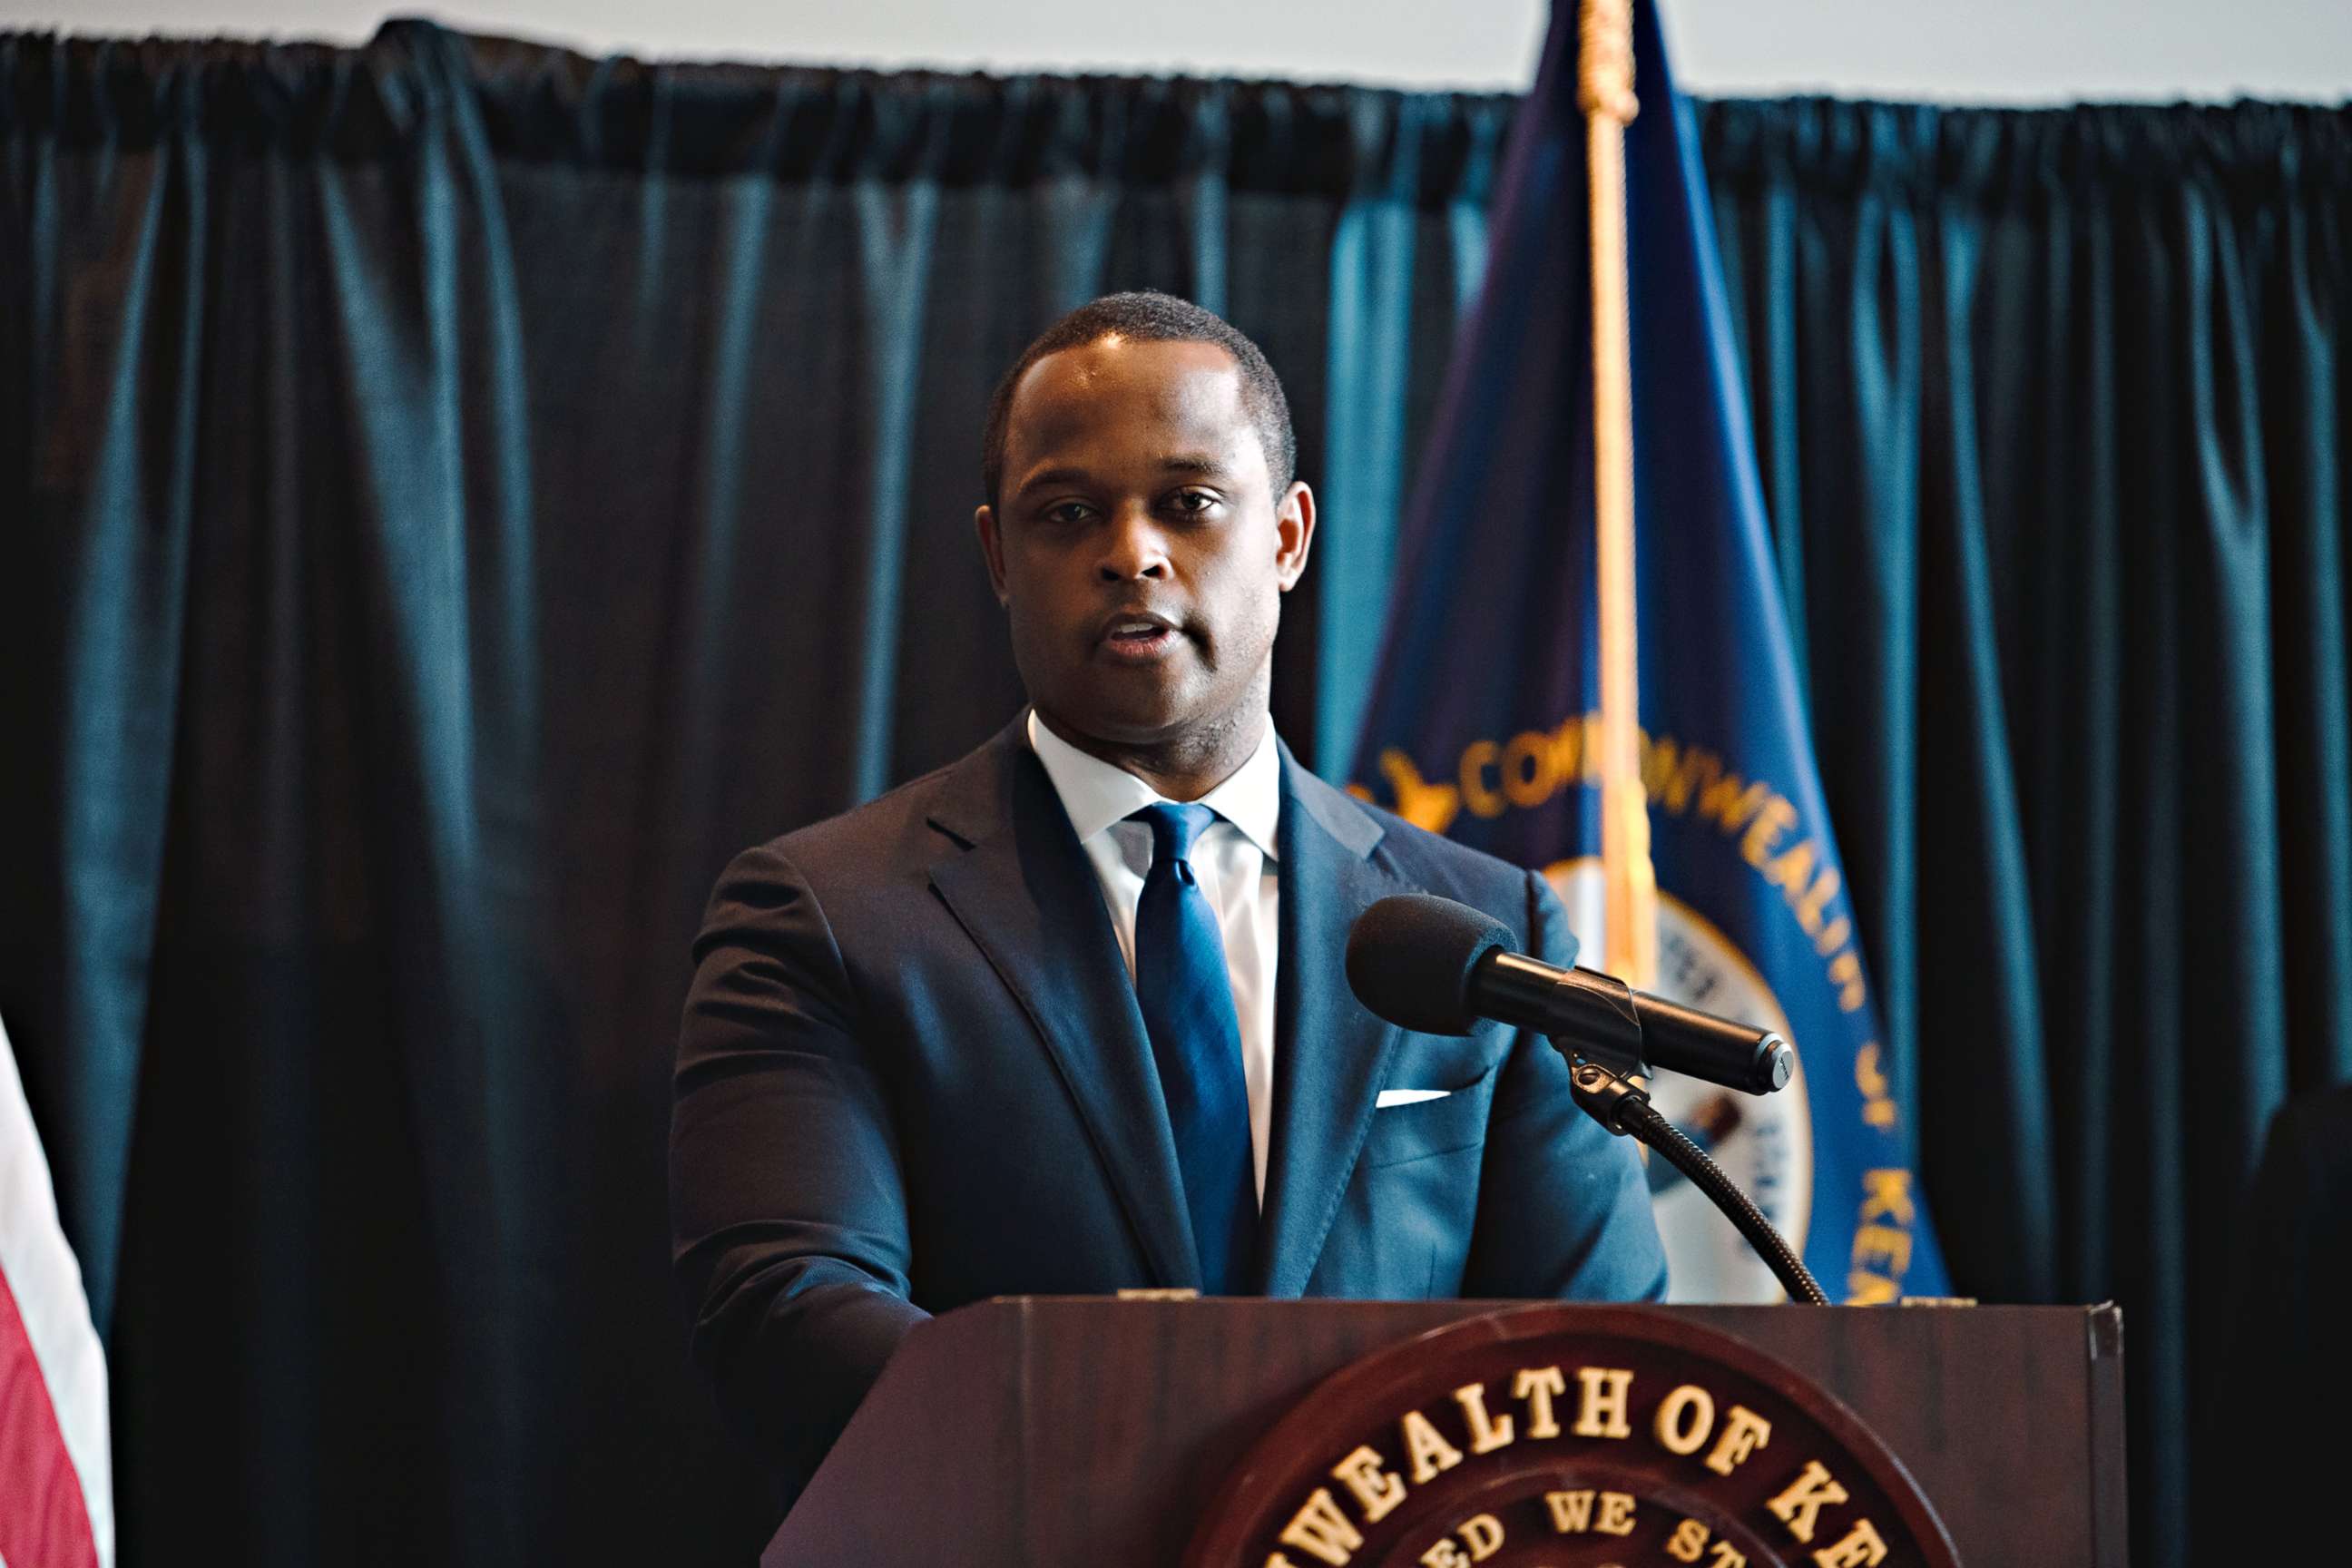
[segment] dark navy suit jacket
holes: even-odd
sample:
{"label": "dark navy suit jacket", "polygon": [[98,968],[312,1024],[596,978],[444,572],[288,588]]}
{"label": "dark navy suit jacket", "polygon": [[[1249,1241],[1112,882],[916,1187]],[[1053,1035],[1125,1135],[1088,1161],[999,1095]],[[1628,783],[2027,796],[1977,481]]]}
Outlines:
{"label": "dark navy suit jacket", "polygon": [[[670,1147],[674,1258],[694,1312],[693,1348],[726,1409],[767,1439],[788,1492],[797,1490],[904,1335],[929,1315],[993,1295],[1197,1286],[1200,1279],[1174,1146],[1147,1037],[1096,877],[1018,721],[973,754],[855,811],[745,852],[720,877],[706,918],[680,1041]],[[1527,952],[1563,961],[1564,913],[1540,877],[1434,837],[1328,786],[1284,750],[1275,1087],[1256,1289],[1270,1297],[1646,1299],[1663,1294],[1666,1268],[1635,1152],[1576,1110],[1563,1061],[1542,1038],[1494,1025],[1466,1038],[1408,1034],[1358,1004],[1343,974],[1344,943],[1356,915],[1382,896],[1423,889],[1480,907],[1509,925]],[[1446,1097],[1375,1110],[1382,1088],[1452,1090]]]}

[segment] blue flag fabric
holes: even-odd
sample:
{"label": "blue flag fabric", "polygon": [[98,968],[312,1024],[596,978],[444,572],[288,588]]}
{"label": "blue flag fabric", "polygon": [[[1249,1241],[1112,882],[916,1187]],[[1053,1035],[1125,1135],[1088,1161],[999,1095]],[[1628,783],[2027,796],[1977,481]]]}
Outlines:
{"label": "blue flag fabric", "polygon": [[[1661,1074],[1657,1103],[1753,1193],[1835,1300],[1870,1303],[1949,1288],[1914,1174],[1809,739],[1727,318],[1693,124],[1672,84],[1654,6],[1635,4],[1637,114],[1627,137],[1642,743],[1660,898],[1660,993],[1782,1029],[1800,1053],[1801,1077],[1777,1096],[1750,1098]],[[1486,283],[1456,353],[1406,526],[1399,584],[1355,773],[1360,792],[1425,826],[1547,872],[1596,963],[1601,931],[1589,264],[1584,121],[1577,101],[1577,16],[1568,5],[1556,13],[1537,88],[1521,110],[1498,192]],[[1651,1179],[1678,1300],[1772,1300],[1779,1287],[1699,1194],[1657,1160]]]}

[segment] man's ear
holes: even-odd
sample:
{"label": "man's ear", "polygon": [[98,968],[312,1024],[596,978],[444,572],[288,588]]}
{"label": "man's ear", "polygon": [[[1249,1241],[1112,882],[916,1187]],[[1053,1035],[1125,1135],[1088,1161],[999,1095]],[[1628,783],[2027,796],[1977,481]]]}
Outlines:
{"label": "man's ear", "polygon": [[1302,481],[1294,481],[1280,499],[1276,510],[1277,539],[1276,568],[1279,589],[1286,593],[1297,584],[1306,569],[1317,520],[1315,499],[1309,487]]}
{"label": "man's ear", "polygon": [[996,517],[992,506],[982,505],[975,512],[975,530],[995,595],[1002,606],[1008,603],[1001,539]]}

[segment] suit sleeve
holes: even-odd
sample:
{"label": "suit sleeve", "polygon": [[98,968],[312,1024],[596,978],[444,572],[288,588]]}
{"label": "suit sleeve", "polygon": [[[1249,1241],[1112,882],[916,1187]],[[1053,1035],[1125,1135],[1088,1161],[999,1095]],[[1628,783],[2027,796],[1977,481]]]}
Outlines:
{"label": "suit sleeve", "polygon": [[[1632,1140],[1612,1135],[1576,1106],[1565,1061],[1544,1037],[1522,1030],[1500,1068],[1488,1128],[1477,1216],[1464,1294],[1476,1297],[1569,1299],[1598,1301],[1661,1300],[1667,1288],[1666,1262],[1654,1218],[1647,1184]],[[1546,962],[1565,967],[1570,958],[1566,913],[1544,879],[1530,872],[1527,879],[1528,949]]]}
{"label": "suit sleeve", "polygon": [[691,1349],[727,1415],[756,1435],[795,1487],[814,1469],[906,1333],[928,1315],[909,1302],[909,1241],[898,1152],[885,1085],[860,1038],[856,999],[835,938],[814,891],[781,852],[763,847],[740,854],[719,879],[695,948],[697,969],[682,1024],[674,1086],[669,1180],[674,1266],[693,1314]]}

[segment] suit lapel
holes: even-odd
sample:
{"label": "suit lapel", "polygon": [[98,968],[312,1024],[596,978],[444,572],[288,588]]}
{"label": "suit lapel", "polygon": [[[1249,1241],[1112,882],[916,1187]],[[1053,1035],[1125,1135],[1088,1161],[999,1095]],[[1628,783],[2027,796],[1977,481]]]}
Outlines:
{"label": "suit lapel", "polygon": [[1286,748],[1283,754],[1283,807],[1277,835],[1280,861],[1274,1120],[1257,1283],[1266,1296],[1295,1299],[1305,1289],[1370,1127],[1375,1101],[1398,1031],[1358,1004],[1345,976],[1346,939],[1357,915],[1378,899],[1410,889],[1370,858],[1383,829],[1353,802],[1298,766]]}
{"label": "suit lapel", "polygon": [[1089,1131],[1099,1159],[1162,1286],[1198,1288],[1200,1276],[1173,1138],[1147,1034],[1094,872],[1045,773],[1021,731],[1026,716],[962,763],[944,784],[930,821],[962,845],[932,867],[933,887],[1013,994],[1041,1037]]}

